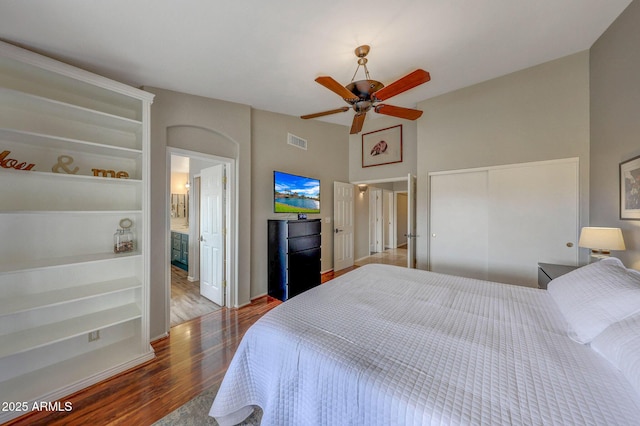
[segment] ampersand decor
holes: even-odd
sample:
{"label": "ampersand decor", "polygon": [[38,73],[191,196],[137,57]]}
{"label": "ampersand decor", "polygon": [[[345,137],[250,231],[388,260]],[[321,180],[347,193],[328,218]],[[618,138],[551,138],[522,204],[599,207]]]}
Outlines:
{"label": "ampersand decor", "polygon": [[74,161],[73,157],[66,155],[62,155],[58,157],[58,163],[51,168],[54,173],[61,173],[59,168],[62,168],[65,173],[70,174],[76,174],[79,170],[79,166],[72,169],[68,168]]}

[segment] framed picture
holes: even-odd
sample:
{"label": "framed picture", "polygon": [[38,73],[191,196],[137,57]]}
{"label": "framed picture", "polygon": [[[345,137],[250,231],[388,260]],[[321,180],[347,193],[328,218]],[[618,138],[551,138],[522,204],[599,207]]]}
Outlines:
{"label": "framed picture", "polygon": [[402,125],[395,126],[363,134],[362,137],[362,167],[368,167],[403,162],[402,137]]}
{"label": "framed picture", "polygon": [[624,162],[620,163],[619,168],[620,192],[620,219],[625,220],[640,220],[640,155]]}

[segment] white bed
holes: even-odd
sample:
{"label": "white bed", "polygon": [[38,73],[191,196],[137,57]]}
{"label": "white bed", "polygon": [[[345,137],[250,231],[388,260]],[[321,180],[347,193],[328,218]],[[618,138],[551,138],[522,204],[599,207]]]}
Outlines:
{"label": "white bed", "polygon": [[[587,325],[588,343],[578,343],[567,335],[574,331],[567,318],[576,313],[599,310],[571,300],[567,309],[562,290],[592,300],[595,296],[587,291],[575,292],[571,286],[582,279],[580,273],[571,275],[563,287],[550,283],[549,291],[514,286],[383,265],[367,265],[293,298],[272,310],[249,329],[235,354],[209,413],[222,425],[238,423],[251,413],[253,405],[263,408],[262,425],[558,425],[640,425],[640,396],[633,380],[613,359],[629,347],[623,345],[607,359],[607,350],[616,344],[604,340],[599,354],[592,346],[615,324],[640,310],[640,275],[628,274],[637,282],[625,312],[603,315],[608,319]],[[597,266],[577,269],[598,277]],[[640,319],[629,327],[640,330]],[[587,322],[598,315],[588,314]]]}

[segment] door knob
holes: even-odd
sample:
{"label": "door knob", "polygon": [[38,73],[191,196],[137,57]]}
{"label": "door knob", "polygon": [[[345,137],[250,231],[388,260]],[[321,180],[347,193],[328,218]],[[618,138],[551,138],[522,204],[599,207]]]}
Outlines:
{"label": "door knob", "polygon": [[567,241],[566,246],[570,248],[573,247],[574,244],[572,242],[568,242]]}
{"label": "door knob", "polygon": [[202,242],[204,241],[204,237],[202,235],[199,237],[199,241]]}

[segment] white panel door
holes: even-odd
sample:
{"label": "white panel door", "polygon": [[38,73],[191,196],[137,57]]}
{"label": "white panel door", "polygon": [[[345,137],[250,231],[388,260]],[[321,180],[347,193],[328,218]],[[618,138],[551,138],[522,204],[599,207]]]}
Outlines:
{"label": "white panel door", "polygon": [[490,215],[489,216],[489,279],[495,281],[537,287],[537,262],[577,265],[578,257],[578,161],[573,159],[564,161],[536,163],[508,168],[491,169],[488,174]]}
{"label": "white panel door", "polygon": [[201,170],[201,176],[200,233],[200,294],[218,305],[224,306],[224,227],[225,221],[224,214],[225,210],[224,201],[224,165],[218,165]]}
{"label": "white panel door", "polygon": [[488,216],[487,171],[430,175],[430,247],[429,252],[430,270],[437,272],[487,280],[488,232]]}
{"label": "white panel door", "polygon": [[354,262],[354,185],[348,183],[334,182],[334,271],[336,271],[353,266]]}

